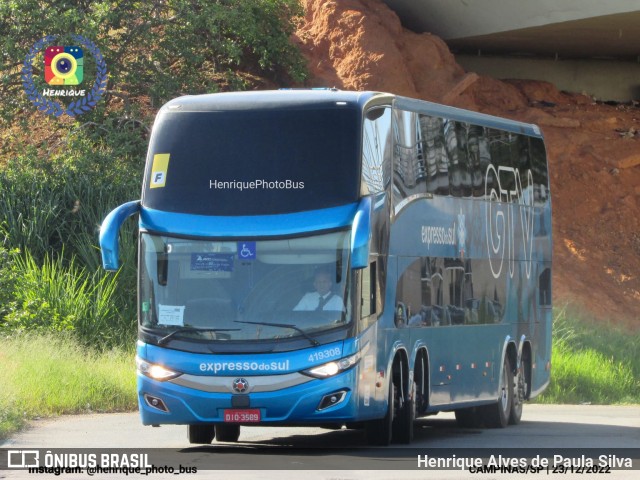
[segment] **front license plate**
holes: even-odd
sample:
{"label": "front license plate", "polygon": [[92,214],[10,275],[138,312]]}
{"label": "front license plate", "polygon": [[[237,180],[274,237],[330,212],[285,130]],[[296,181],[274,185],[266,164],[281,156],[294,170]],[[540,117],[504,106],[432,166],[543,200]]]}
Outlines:
{"label": "front license plate", "polygon": [[255,423],[261,421],[261,413],[259,409],[224,409],[224,422],[241,423]]}

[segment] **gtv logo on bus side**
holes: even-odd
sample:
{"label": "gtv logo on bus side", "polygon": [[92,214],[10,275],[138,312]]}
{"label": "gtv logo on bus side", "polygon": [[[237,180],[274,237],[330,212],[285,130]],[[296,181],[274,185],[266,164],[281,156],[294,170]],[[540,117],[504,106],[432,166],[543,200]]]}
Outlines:
{"label": "gtv logo on bus side", "polygon": [[[512,278],[515,272],[515,228],[517,224],[517,217],[514,211],[515,206],[533,207],[533,175],[531,170],[527,170],[527,188],[523,189],[520,173],[517,168],[499,166],[497,170],[491,163],[487,169],[485,178],[486,214],[486,232],[487,248],[491,270],[494,278],[499,278],[503,268],[505,253],[508,253],[509,263],[509,273]],[[522,244],[526,277],[530,278],[532,266],[533,230],[534,216],[531,208],[519,208],[520,225],[522,233]],[[502,185],[514,185],[509,190]],[[510,180],[501,182],[501,176]]]}

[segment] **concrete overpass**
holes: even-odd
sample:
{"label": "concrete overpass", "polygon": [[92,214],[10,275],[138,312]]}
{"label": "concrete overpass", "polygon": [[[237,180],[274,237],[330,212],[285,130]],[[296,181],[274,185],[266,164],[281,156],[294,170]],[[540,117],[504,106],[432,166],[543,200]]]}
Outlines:
{"label": "concrete overpass", "polygon": [[640,100],[640,0],[384,0],[400,17],[406,27],[419,32],[431,32],[445,40],[462,66],[468,69],[500,78],[528,78],[552,81],[562,90],[585,92],[605,100]]}

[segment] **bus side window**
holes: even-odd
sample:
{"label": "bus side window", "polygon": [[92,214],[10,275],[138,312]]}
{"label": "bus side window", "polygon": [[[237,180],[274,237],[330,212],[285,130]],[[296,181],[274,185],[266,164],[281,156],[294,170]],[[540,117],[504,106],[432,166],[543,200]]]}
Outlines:
{"label": "bus side window", "polygon": [[376,262],[372,261],[367,268],[361,271],[361,318],[365,318],[376,313],[376,306],[377,302],[376,295]]}
{"label": "bus side window", "polygon": [[421,302],[422,306],[421,309],[425,309],[431,307],[432,301],[432,277],[431,273],[432,267],[432,263],[431,258],[427,257],[423,257],[421,260]]}
{"label": "bus side window", "polygon": [[420,156],[426,178],[426,188],[429,193],[446,195],[449,194],[449,160],[447,156],[445,136],[443,119],[438,117],[420,114],[419,117],[419,137]]}
{"label": "bus side window", "polygon": [[542,306],[551,306],[551,268],[545,268],[542,272],[539,277],[539,304]]}
{"label": "bus side window", "polygon": [[534,193],[535,204],[542,207],[548,201],[549,197],[547,167],[545,148],[542,139],[534,138],[529,138],[530,146],[531,166],[535,188]]}
{"label": "bus side window", "polygon": [[463,123],[450,120],[445,120],[444,125],[445,141],[449,167],[450,189],[450,193],[455,197],[470,197],[472,192],[471,175],[468,163],[467,144],[468,143],[467,136],[468,125]]}
{"label": "bus side window", "polygon": [[377,264],[375,260],[370,263],[368,267],[360,271],[360,317],[363,329],[367,328],[374,320],[370,317],[377,312],[377,305],[378,301],[377,294]]}
{"label": "bus side window", "polygon": [[384,191],[390,179],[391,161],[390,157],[391,131],[391,109],[387,107],[376,107],[366,112],[364,124],[362,152],[361,195],[377,194]]}
{"label": "bus side window", "polygon": [[485,175],[487,168],[491,161],[488,143],[484,128],[476,125],[469,125],[467,137],[468,165],[473,197],[479,197],[484,195],[485,191]]}
{"label": "bus side window", "polygon": [[394,202],[396,206],[400,203],[412,198],[416,195],[423,195],[427,193],[427,179],[425,142],[422,138],[423,134],[419,115],[413,112],[402,110],[394,110],[394,139],[393,158],[394,180]]}
{"label": "bus side window", "polygon": [[496,169],[500,166],[504,166],[508,167],[511,166],[511,144],[510,139],[511,135],[510,132],[506,132],[494,129],[487,129],[487,138],[489,145],[490,157],[492,163]]}
{"label": "bus side window", "polygon": [[431,285],[432,279],[429,275],[430,266],[426,264],[431,261],[427,258],[417,258],[410,264],[406,268],[398,280],[396,299],[396,310],[401,306],[406,322],[409,327],[423,327],[432,325],[431,304],[432,289]]}

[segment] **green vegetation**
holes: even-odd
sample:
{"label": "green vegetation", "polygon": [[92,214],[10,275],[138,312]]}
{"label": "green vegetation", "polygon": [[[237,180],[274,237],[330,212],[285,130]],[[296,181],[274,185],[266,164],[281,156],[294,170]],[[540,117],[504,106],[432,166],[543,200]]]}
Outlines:
{"label": "green vegetation", "polygon": [[128,344],[133,344],[134,338],[131,323],[120,313],[115,294],[119,279],[117,274],[111,275],[97,271],[91,275],[72,258],[68,265],[64,265],[62,255],[53,260],[47,256],[39,266],[28,251],[24,256],[19,256],[16,251],[6,254],[13,264],[7,267],[17,274],[12,278],[13,290],[6,292],[14,299],[4,307],[7,311],[4,320],[4,328],[11,331],[50,331],[59,332],[72,331],[82,340],[85,345],[97,347],[101,350],[109,346],[120,345],[128,339]]}
{"label": "green vegetation", "polygon": [[[0,2],[0,42],[4,45],[0,82],[0,334],[36,331],[68,332],[79,343],[99,351],[115,347],[127,348],[135,339],[136,246],[137,226],[129,219],[120,235],[122,268],[116,276],[102,272],[98,242],[99,225],[110,210],[124,202],[139,198],[148,135],[157,107],[178,95],[253,88],[263,85],[287,86],[306,77],[303,57],[289,39],[303,11],[297,0],[250,0],[243,2],[227,0],[170,0],[152,3],[127,0],[120,2],[54,2],[49,7],[56,15],[42,15],[40,1]],[[55,118],[37,113],[22,88],[21,67],[30,46],[47,34],[58,34],[56,44],[71,45],[71,33],[83,35],[98,44],[107,65],[109,77],[107,92],[96,108],[76,118]],[[34,59],[34,83],[46,87],[42,73],[43,52]],[[95,73],[95,59],[86,54],[84,63],[87,82]]]}
{"label": "green vegetation", "polygon": [[[82,344],[101,349],[130,344],[135,336],[135,243],[136,227],[133,221],[128,223],[122,237],[123,266],[116,277],[101,270],[97,236],[101,219],[115,206],[138,196],[141,173],[131,173],[137,166],[131,156],[123,155],[115,161],[117,148],[106,143],[96,144],[79,134],[67,136],[68,154],[57,153],[44,160],[39,159],[37,150],[32,148],[9,160],[0,172],[0,246],[0,280],[0,332],[43,330],[72,332]],[[143,143],[119,134],[123,144],[143,150]]]}
{"label": "green vegetation", "polygon": [[[122,268],[115,275],[102,271],[98,241],[99,226],[109,211],[124,202],[139,198],[149,131],[159,105],[179,95],[298,85],[306,76],[304,59],[290,38],[303,12],[298,0],[168,0],[160,2],[120,1],[53,1],[46,6],[54,14],[42,15],[42,1],[0,2],[0,42],[4,49],[0,62],[0,386],[0,438],[16,430],[29,418],[66,413],[135,409],[133,349],[136,332],[136,220],[127,220],[120,235]],[[30,48],[45,35],[57,35],[56,45],[73,45],[71,34],[81,35],[95,42],[104,57],[108,72],[107,91],[95,108],[75,118],[43,116],[29,101],[22,87],[21,67]],[[39,90],[44,87],[44,55],[41,51],[33,60],[33,80]],[[85,55],[83,88],[91,89],[96,72],[95,57]],[[67,105],[72,98],[56,98]]]}
{"label": "green vegetation", "polygon": [[568,312],[566,307],[556,311],[554,322],[552,361],[552,377],[549,389],[537,400],[542,403],[580,403],[609,404],[640,403],[640,332],[633,333],[611,325],[590,321],[575,312]]}
{"label": "green vegetation", "polygon": [[136,407],[136,397],[134,355],[131,345],[129,350],[114,349],[98,353],[80,346],[71,336],[60,334],[24,334],[0,338],[0,386],[0,441],[21,427],[28,419],[63,414],[109,412],[131,410]]}
{"label": "green vegetation", "polygon": [[[306,77],[305,63],[299,51],[289,40],[303,11],[298,0],[170,0],[159,2],[145,2],[136,0],[106,1],[55,1],[47,3],[47,10],[56,14],[42,14],[42,3],[37,0],[0,1],[0,42],[4,48],[0,71],[10,73],[0,76],[0,116],[8,119],[19,117],[23,108],[31,108],[22,90],[20,68],[31,45],[44,36],[58,34],[59,45],[73,45],[68,34],[79,34],[94,41],[104,57],[109,71],[108,96],[96,111],[82,115],[83,121],[91,120],[101,124],[105,110],[117,109],[135,115],[140,102],[147,101],[153,109],[179,95],[211,92],[227,89],[241,90],[253,87],[255,83],[283,86],[302,81]],[[87,78],[96,74],[88,60],[84,65]],[[38,54],[34,64],[42,65],[42,54]]]}

